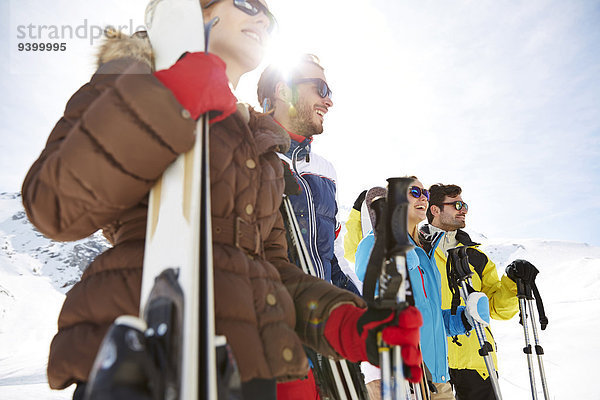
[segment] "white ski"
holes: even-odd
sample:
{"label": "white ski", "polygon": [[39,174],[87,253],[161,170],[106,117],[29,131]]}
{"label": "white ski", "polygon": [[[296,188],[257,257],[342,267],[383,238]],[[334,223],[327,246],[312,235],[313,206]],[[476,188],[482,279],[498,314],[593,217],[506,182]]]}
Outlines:
{"label": "white ski", "polygon": [[[215,349],[211,219],[210,206],[210,187],[208,147],[208,124],[203,116],[197,123],[195,148],[180,156],[166,171],[150,192],[140,309],[142,317],[155,279],[166,269],[171,268],[179,271],[178,282],[183,292],[183,339],[180,364],[179,399],[204,399],[213,400],[217,398],[215,362]],[[150,41],[154,52],[156,70],[169,68],[187,51],[192,52],[205,51],[205,34],[200,0],[152,0],[146,10],[146,24]]]}

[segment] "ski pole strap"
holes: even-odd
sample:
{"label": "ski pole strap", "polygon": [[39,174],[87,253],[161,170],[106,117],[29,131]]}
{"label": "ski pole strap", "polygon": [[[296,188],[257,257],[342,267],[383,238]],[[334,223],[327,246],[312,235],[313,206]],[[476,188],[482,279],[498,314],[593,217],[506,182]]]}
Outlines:
{"label": "ski pole strap", "polygon": [[473,275],[473,273],[469,265],[469,258],[467,252],[468,247],[462,246],[454,249],[450,249],[449,252],[451,251],[456,254],[455,273],[458,281],[465,281]]}
{"label": "ski pole strap", "polygon": [[[379,284],[379,298],[383,307],[394,308],[397,304],[397,293],[401,290],[401,285],[405,283],[404,278],[398,271],[398,267],[394,259],[390,259],[386,261],[384,266],[385,270],[385,279],[380,279]],[[405,265],[400,267],[405,268]]]}
{"label": "ski pole strap", "polygon": [[368,262],[363,285],[363,297],[367,302],[371,302],[374,300],[377,283],[381,274],[385,255],[385,238],[386,234],[385,229],[385,223],[383,222],[386,218],[386,201],[383,197],[374,201],[371,205],[376,214],[376,225],[374,228],[375,241]]}
{"label": "ski pole strap", "polygon": [[453,265],[455,262],[453,255],[449,250],[446,265],[446,270],[448,278],[448,282],[449,288],[452,294],[451,307],[451,314],[456,316],[457,309],[460,304],[460,292],[458,286],[458,280],[455,273],[455,269]]}
{"label": "ski pole strap", "polygon": [[384,257],[384,245],[383,241],[376,238],[368,263],[365,275],[363,287],[363,297],[366,301],[370,302],[374,300],[377,283],[380,275]]}
{"label": "ski pole strap", "polygon": [[534,283],[533,281],[531,286],[534,294],[538,311],[540,324],[542,330],[545,330],[549,321],[546,315],[541,297],[535,282]]}
{"label": "ski pole strap", "polygon": [[493,348],[490,342],[486,341],[484,343],[478,351],[480,356],[484,357],[488,355],[489,353],[493,352]]}
{"label": "ski pole strap", "polygon": [[469,278],[473,275],[473,271],[471,269],[467,251],[471,249],[465,245],[448,250],[446,266],[449,287],[452,294],[451,309],[451,314],[456,316],[457,309],[460,304],[460,287],[462,282],[466,282],[468,294],[475,292],[474,288],[468,283],[470,282]]}

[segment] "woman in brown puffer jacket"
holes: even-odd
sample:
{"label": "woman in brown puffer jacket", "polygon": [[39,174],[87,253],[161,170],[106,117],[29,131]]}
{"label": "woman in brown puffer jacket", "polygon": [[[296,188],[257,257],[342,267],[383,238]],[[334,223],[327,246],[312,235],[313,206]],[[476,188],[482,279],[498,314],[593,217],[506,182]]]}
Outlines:
{"label": "woman in brown puffer jacket", "polygon": [[[220,21],[213,29],[209,49],[218,56],[194,53],[183,58],[171,69],[153,73],[152,51],[144,34],[109,38],[102,46],[97,73],[69,100],[64,114],[53,130],[41,155],[31,168],[23,184],[23,200],[29,218],[42,233],[56,240],[78,240],[101,228],[113,246],[94,261],[67,295],[58,320],[58,331],[51,344],[48,366],[48,381],[53,389],[63,389],[74,383],[85,384],[102,337],[117,316],[138,314],[143,257],[148,192],[167,166],[179,155],[193,147],[195,120],[205,110],[220,110],[222,120],[210,126],[210,168],[215,280],[216,332],[226,336],[237,360],[243,382],[258,381],[269,382],[268,391],[274,393],[275,379],[287,380],[305,376],[309,368],[302,347],[303,343],[326,355],[347,357],[337,340],[324,337],[325,322],[334,308],[347,303],[363,308],[362,300],[321,280],[306,275],[287,260],[285,233],[279,209],[284,186],[282,165],[275,152],[288,150],[289,137],[271,118],[230,101],[233,97],[227,88],[227,79],[235,86],[242,74],[255,68],[261,60],[269,23],[266,12],[250,15],[225,0],[205,7],[205,20],[219,15]],[[171,77],[182,71],[194,71],[183,86]],[[339,324],[331,329],[333,335],[346,330],[357,337],[354,323],[349,331]],[[233,239],[236,226],[243,225],[243,234],[237,245]],[[193,90],[194,79],[207,92]],[[362,337],[361,358],[366,359]],[[209,71],[197,77],[197,70]]]}

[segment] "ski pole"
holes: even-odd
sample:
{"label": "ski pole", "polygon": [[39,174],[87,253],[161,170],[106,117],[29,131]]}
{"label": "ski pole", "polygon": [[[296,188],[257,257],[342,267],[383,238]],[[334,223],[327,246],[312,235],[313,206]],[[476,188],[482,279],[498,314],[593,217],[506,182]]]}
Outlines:
{"label": "ski pole", "polygon": [[[537,400],[537,393],[535,379],[535,374],[534,367],[533,358],[531,350],[531,342],[529,337],[529,333],[527,313],[527,304],[524,297],[519,299],[519,305],[521,317],[521,323],[523,327],[525,340],[525,346],[523,349],[523,351],[526,355],[528,367],[532,397],[535,400]],[[518,283],[516,287],[519,287]]]}
{"label": "ski pole", "polygon": [[[473,273],[469,266],[467,251],[466,245],[448,250],[448,255],[450,263],[451,273],[452,279],[456,281],[459,286],[460,295],[466,304],[469,293],[474,291],[472,288],[472,282],[471,277]],[[497,400],[502,400],[502,398],[497,373],[490,352],[494,351],[491,345],[487,340],[483,326],[477,321],[473,320],[474,327],[480,347],[479,353],[483,358],[490,377],[490,381],[492,385],[495,396]],[[471,333],[467,332],[467,336]]]}
{"label": "ski pole", "polygon": [[[381,393],[382,400],[402,400],[406,399],[407,394],[405,381],[403,373],[403,365],[401,357],[401,349],[398,345],[392,347],[383,341],[381,331],[378,335],[379,362],[382,376]],[[381,275],[379,279],[379,290],[380,296],[375,303],[378,307],[385,308],[398,308],[398,303],[399,299],[403,299],[405,292],[401,289],[402,277],[398,272],[395,262],[401,262],[400,258],[394,258],[384,262],[384,268],[381,269]],[[373,202],[374,206],[380,208],[385,207],[385,200],[380,199]],[[390,293],[392,296],[390,300]]]}
{"label": "ski pole", "polygon": [[544,367],[542,356],[544,353],[542,346],[540,345],[536,321],[533,321],[533,299],[528,299],[528,303],[530,311],[530,315],[532,319],[532,323],[533,333],[535,345],[536,355],[538,360],[538,364],[540,372],[540,377],[544,394],[545,399],[549,400],[550,398]]}
{"label": "ski pole", "polygon": [[[535,346],[534,346],[538,361],[538,365],[540,372],[540,378],[545,399],[549,400],[550,398],[542,356],[545,352],[540,344],[537,326],[534,316],[534,292],[538,308],[541,329],[544,330],[548,324],[548,320],[545,315],[543,304],[535,283],[535,278],[539,272],[532,264],[524,260],[516,260],[507,267],[507,273],[515,282],[517,286],[517,296],[519,300],[521,323],[523,326],[525,342],[525,346],[523,350],[527,357],[532,396],[534,400],[538,398],[535,379],[535,372],[531,342],[529,334],[529,326],[528,319],[531,318],[531,326],[533,334]],[[523,268],[527,273],[520,275],[517,273],[519,266]],[[511,267],[514,268],[511,272]]]}
{"label": "ski pole", "polygon": [[354,385],[349,384],[353,382],[348,366],[347,362],[346,363],[345,360],[338,362],[337,364],[341,370],[345,380],[348,384],[348,388],[351,399],[359,399],[359,396]]}
{"label": "ski pole", "polygon": [[[380,295],[381,305],[402,310],[410,304],[406,301],[412,299],[412,293],[408,276],[406,260],[406,252],[413,247],[408,239],[407,226],[407,216],[408,200],[406,196],[408,187],[412,182],[412,178],[389,178],[386,209],[388,218],[383,220],[386,231],[385,237],[386,252],[391,260],[386,263],[380,283]],[[393,358],[394,356],[392,383],[394,390],[394,400],[406,399],[407,394],[400,346],[392,346]],[[417,385],[414,393],[418,393]],[[384,357],[390,353],[383,353]],[[389,304],[392,299],[394,304]],[[387,386],[382,385],[382,390]],[[383,398],[385,393],[381,393]]]}
{"label": "ski pole", "polygon": [[300,266],[305,273],[312,276],[318,277],[316,271],[308,254],[308,250],[301,234],[301,231],[290,200],[288,196],[284,196],[282,204],[286,221],[289,225],[288,231],[293,244],[297,251]]}
{"label": "ski pole", "polygon": [[[384,309],[399,310],[406,305],[404,301],[398,303],[405,298],[406,293],[404,285],[405,281],[398,269],[396,264],[404,266],[402,254],[390,255],[390,250],[394,245],[388,215],[393,214],[388,210],[396,208],[389,206],[393,201],[388,187],[388,198],[381,198],[374,200],[371,206],[377,215],[375,243],[369,260],[363,288],[365,299],[376,307]],[[378,341],[379,363],[382,377],[381,388],[381,399],[386,400],[404,400],[410,392],[407,388],[406,382],[404,378],[400,347],[396,346],[391,347],[383,341],[381,331],[377,337]],[[379,290],[377,298],[375,298],[375,287],[379,283]],[[404,204],[404,221],[406,221],[406,204]]]}
{"label": "ski pole", "polygon": [[[408,200],[406,196],[408,187],[413,181],[409,178],[389,178],[388,183],[388,191],[387,196],[374,199],[370,206],[376,214],[375,235],[375,240],[368,263],[363,286],[363,298],[374,307],[399,311],[414,303],[413,296],[406,266],[406,252],[413,247],[408,238],[407,225],[407,216]],[[400,346],[388,346],[381,338],[379,333],[378,338],[379,361],[382,377],[381,391],[382,399],[387,400],[399,400],[412,399],[410,386],[403,373],[403,366]],[[420,385],[413,385],[416,399],[429,399],[429,392],[421,389]]]}

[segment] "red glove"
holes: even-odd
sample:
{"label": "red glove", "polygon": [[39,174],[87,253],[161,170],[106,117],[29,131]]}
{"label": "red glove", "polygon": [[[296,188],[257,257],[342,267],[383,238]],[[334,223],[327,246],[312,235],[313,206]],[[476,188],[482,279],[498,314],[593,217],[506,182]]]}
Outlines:
{"label": "red glove", "polygon": [[417,308],[411,306],[400,312],[374,308],[362,309],[349,304],[345,304],[334,309],[331,313],[325,325],[325,337],[334,349],[341,355],[352,362],[367,361],[374,365],[379,365],[379,359],[377,341],[377,333],[382,330],[382,338],[387,344],[402,346],[401,351],[404,365],[410,373],[405,377],[412,382],[419,382],[422,377],[422,371],[420,367],[422,360],[421,353],[419,349],[419,328],[423,323],[421,314]]}
{"label": "red glove", "polygon": [[211,123],[221,121],[236,111],[236,99],[230,89],[228,79],[225,72],[226,65],[217,55],[201,52],[185,53],[174,65],[167,69],[154,72],[154,74],[166,87],[170,89],[182,106],[189,111],[191,116],[196,120],[203,114],[209,111],[215,111],[220,113],[211,119]]}

